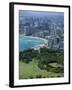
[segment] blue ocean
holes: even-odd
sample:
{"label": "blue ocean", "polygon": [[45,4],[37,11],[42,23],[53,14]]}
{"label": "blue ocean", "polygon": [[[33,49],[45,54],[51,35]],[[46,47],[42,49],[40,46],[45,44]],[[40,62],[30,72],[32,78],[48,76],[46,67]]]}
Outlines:
{"label": "blue ocean", "polygon": [[28,36],[20,35],[19,38],[19,49],[20,51],[27,50],[32,48],[36,48],[39,47],[39,46],[44,44],[46,42],[42,39],[37,37]]}

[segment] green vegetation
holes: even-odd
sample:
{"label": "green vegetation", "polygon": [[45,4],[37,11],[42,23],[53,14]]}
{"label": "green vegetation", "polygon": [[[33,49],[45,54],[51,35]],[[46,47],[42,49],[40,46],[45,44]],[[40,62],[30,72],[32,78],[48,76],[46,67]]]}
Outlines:
{"label": "green vegetation", "polygon": [[63,77],[64,75],[64,56],[63,51],[50,49],[46,48],[42,48],[41,47],[40,52],[38,50],[34,50],[34,49],[24,51],[19,53],[19,61],[20,59],[19,68],[19,79],[26,79],[39,78],[43,78],[58,77]]}

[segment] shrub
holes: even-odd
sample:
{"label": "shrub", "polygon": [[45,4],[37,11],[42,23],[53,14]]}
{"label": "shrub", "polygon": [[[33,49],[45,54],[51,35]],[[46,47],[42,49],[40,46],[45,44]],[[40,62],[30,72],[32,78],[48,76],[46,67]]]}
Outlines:
{"label": "shrub", "polygon": [[24,62],[28,64],[30,61],[26,59],[24,59]]}
{"label": "shrub", "polygon": [[33,79],[33,76],[29,76],[30,79]]}
{"label": "shrub", "polygon": [[42,76],[41,75],[37,75],[36,78],[42,78]]}

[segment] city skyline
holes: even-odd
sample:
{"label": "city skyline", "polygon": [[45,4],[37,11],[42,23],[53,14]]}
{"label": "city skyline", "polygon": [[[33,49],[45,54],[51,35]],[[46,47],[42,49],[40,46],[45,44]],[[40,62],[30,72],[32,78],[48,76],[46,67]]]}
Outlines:
{"label": "city skyline", "polygon": [[28,11],[20,10],[19,13],[19,32],[20,34],[24,34],[26,36],[30,36],[43,38],[47,40],[48,40],[48,47],[58,49],[58,48],[63,50],[64,48],[64,13],[60,12],[51,12],[39,11],[41,12],[37,11]]}

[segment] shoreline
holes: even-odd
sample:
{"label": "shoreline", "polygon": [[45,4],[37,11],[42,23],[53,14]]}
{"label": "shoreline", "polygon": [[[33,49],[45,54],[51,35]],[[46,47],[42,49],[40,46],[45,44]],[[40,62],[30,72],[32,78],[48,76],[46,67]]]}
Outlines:
{"label": "shoreline", "polygon": [[24,36],[24,34],[19,35],[21,36],[33,38],[38,39],[44,40],[43,41],[46,43],[44,44],[48,43],[48,40],[47,40],[43,38],[31,36]]}
{"label": "shoreline", "polygon": [[[47,40],[43,38],[30,36],[24,36],[24,34],[22,34],[19,36],[29,37],[30,39],[33,38],[41,40],[45,41],[44,42],[43,44],[40,44],[36,46],[30,48],[30,49],[34,49],[37,50],[43,47],[48,47],[48,40]],[[22,51],[21,49],[20,51]],[[25,50],[25,49],[24,48],[24,50]]]}

